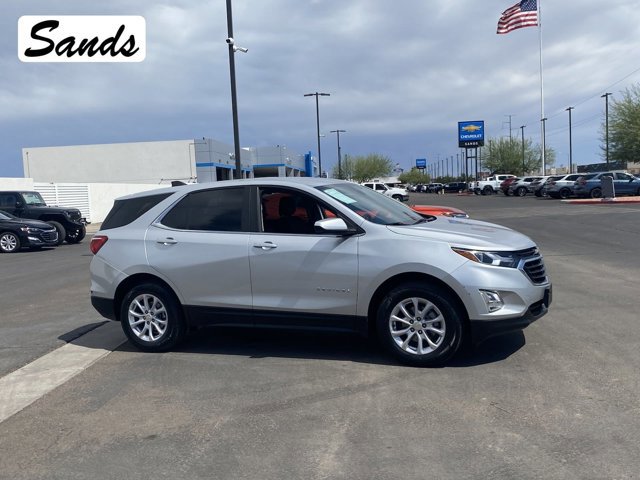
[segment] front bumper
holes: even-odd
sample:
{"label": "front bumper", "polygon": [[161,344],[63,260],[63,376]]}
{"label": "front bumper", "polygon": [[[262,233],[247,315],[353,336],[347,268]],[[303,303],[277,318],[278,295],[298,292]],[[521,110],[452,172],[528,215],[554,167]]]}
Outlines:
{"label": "front bumper", "polygon": [[552,288],[550,284],[545,291],[543,299],[531,305],[523,315],[519,317],[495,321],[479,320],[471,320],[470,324],[472,344],[476,345],[492,337],[515,331],[522,330],[546,314],[552,301]]}

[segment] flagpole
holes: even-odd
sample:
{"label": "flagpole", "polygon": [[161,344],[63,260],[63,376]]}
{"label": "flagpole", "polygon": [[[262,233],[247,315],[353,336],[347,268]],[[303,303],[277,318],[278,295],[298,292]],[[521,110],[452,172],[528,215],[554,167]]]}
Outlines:
{"label": "flagpole", "polygon": [[542,27],[541,14],[541,0],[537,0],[538,26],[539,48],[539,65],[540,87],[541,118],[541,130],[542,160],[542,169],[543,175],[546,175],[546,138],[544,126],[545,117],[544,102],[544,93],[543,70],[542,43],[542,35],[541,31]]}

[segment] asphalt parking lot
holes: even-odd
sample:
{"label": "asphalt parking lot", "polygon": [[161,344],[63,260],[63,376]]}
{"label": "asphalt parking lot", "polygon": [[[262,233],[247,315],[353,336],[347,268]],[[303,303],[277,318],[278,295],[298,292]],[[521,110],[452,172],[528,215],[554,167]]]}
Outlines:
{"label": "asphalt parking lot", "polygon": [[[372,343],[348,336],[206,330],[193,334],[177,351],[161,354],[142,354],[126,343],[36,402],[0,424],[0,479],[135,479],[139,478],[206,479],[342,479],[401,478],[412,479],[638,479],[640,434],[640,313],[637,299],[639,270],[640,205],[570,205],[556,200],[522,197],[412,194],[410,203],[450,205],[466,210],[472,218],[503,224],[531,236],[540,246],[555,291],[550,313],[522,332],[491,339],[443,369],[418,369],[397,365]],[[3,287],[0,291],[0,378],[68,342],[82,343],[83,333],[99,326],[102,320],[89,304],[88,242],[63,246],[57,249],[0,256]]]}

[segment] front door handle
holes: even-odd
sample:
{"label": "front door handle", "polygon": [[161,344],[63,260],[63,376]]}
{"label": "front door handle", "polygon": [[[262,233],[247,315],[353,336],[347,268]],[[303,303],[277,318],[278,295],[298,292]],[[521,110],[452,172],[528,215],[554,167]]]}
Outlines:
{"label": "front door handle", "polygon": [[175,239],[171,237],[168,237],[163,240],[158,240],[157,243],[163,245],[173,245],[178,243]]}
{"label": "front door handle", "polygon": [[277,245],[275,243],[268,241],[266,241],[266,242],[254,244],[254,248],[260,248],[263,250],[268,250],[272,249],[277,248]]}

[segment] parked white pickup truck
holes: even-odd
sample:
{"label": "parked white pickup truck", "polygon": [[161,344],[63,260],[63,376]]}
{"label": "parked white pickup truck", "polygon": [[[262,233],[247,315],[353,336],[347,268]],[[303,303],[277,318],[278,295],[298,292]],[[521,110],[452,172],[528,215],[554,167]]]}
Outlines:
{"label": "parked white pickup truck", "polygon": [[372,181],[361,183],[365,186],[385,195],[400,201],[407,201],[409,197],[408,192],[404,189],[393,187],[381,182],[377,181]]}
{"label": "parked white pickup truck", "polygon": [[509,178],[515,177],[515,175],[509,174],[498,174],[481,181],[475,182],[473,190],[475,194],[489,195],[500,191],[500,184],[505,180]]}

